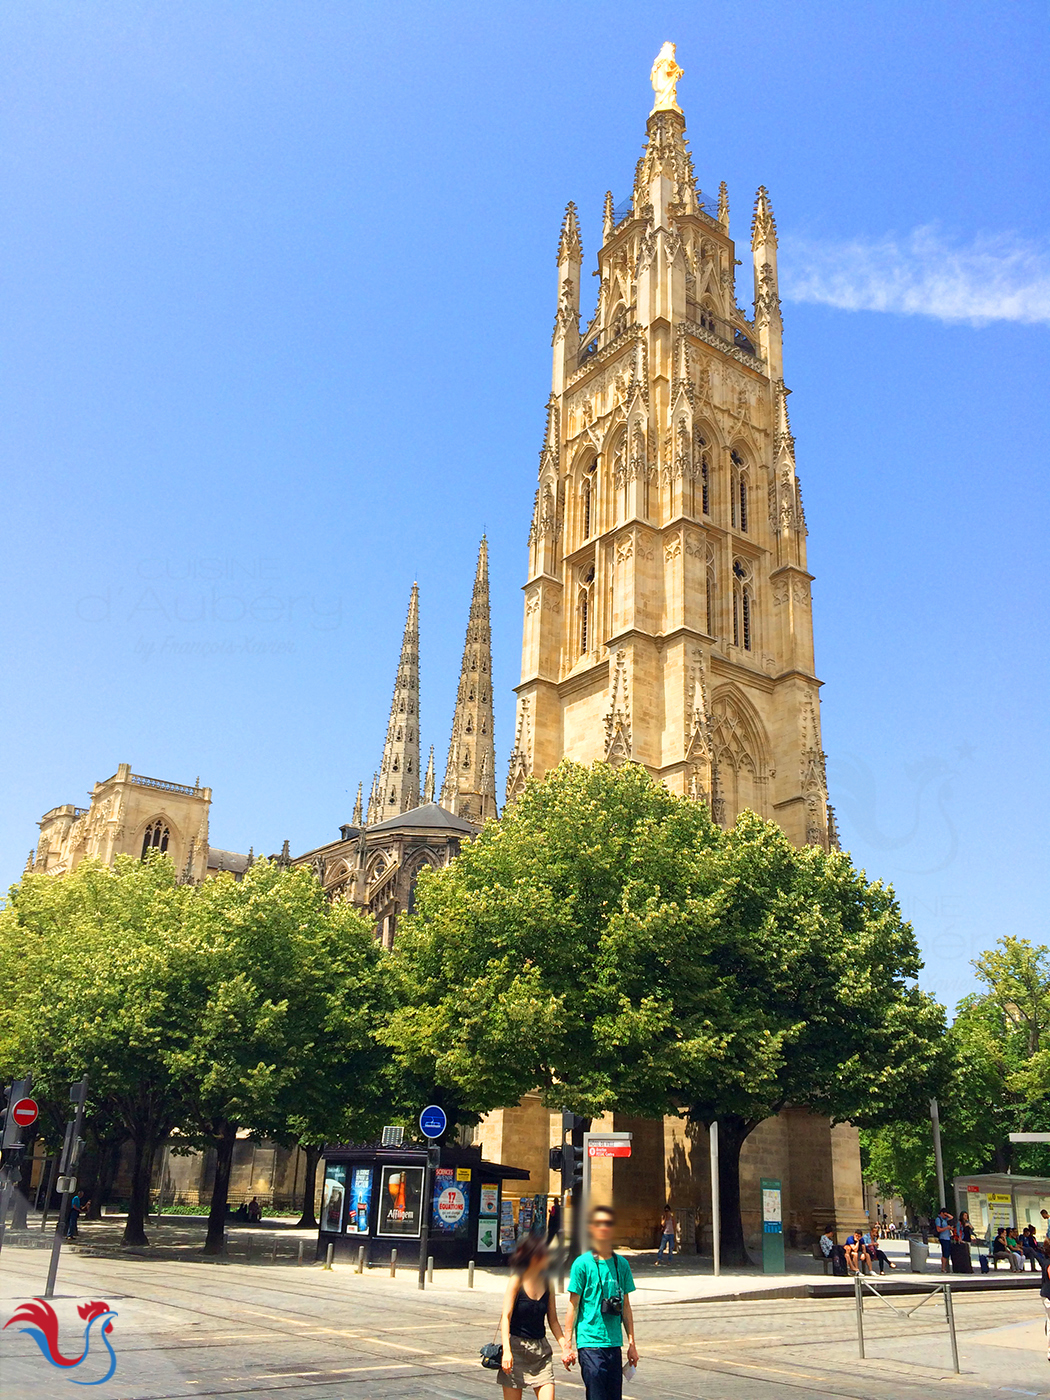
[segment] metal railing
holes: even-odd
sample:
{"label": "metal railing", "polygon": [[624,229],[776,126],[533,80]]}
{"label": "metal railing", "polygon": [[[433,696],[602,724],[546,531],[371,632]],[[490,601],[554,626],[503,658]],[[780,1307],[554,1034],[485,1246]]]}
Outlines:
{"label": "metal railing", "polygon": [[896,1307],[866,1278],[856,1274],[854,1280],[858,1345],[858,1357],[865,1360],[864,1323],[864,1291],[865,1287],[886,1305],[896,1315],[907,1319],[912,1317],[926,1302],[938,1292],[943,1293],[946,1319],[949,1333],[953,1370],[960,1375],[960,1369],[950,1282],[946,1280],[942,1282],[917,1284],[916,1286],[929,1288],[930,1292],[913,1307],[908,1309]]}

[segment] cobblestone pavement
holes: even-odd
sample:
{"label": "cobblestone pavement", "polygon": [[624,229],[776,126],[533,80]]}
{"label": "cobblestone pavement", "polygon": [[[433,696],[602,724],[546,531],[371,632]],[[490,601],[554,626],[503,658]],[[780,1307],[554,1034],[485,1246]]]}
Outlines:
{"label": "cobblestone pavement", "polygon": [[[118,1359],[116,1373],[96,1393],[125,1400],[180,1400],[187,1396],[256,1397],[271,1391],[282,1400],[415,1400],[432,1396],[460,1400],[495,1395],[495,1376],[478,1365],[478,1348],[492,1336],[499,1301],[492,1287],[467,1291],[462,1274],[437,1275],[434,1287],[420,1294],[409,1270],[392,1280],[384,1270],[357,1276],[351,1269],[264,1263],[213,1263],[83,1255],[65,1250],[55,1300],[61,1348],[78,1356],[84,1329],[76,1308],[88,1300],[105,1299],[117,1313],[111,1334]],[[637,1316],[642,1365],[626,1391],[631,1400],[795,1400],[835,1396],[874,1400],[1050,1394],[1050,1382],[1038,1292],[959,1295],[955,1302],[962,1376],[953,1375],[942,1301],[934,1297],[908,1320],[871,1298],[865,1308],[867,1359],[858,1360],[853,1300],[754,1297],[740,1302],[639,1302]],[[93,1354],[75,1373],[48,1365],[29,1336],[0,1331],[0,1398],[24,1400],[70,1396],[70,1379],[97,1380],[109,1358]],[[47,1263],[43,1250],[6,1247],[0,1259],[0,1326],[24,1300],[41,1291]],[[558,1383],[560,1396],[583,1398],[577,1370]],[[894,1298],[900,1309],[915,1307],[917,1297]]]}

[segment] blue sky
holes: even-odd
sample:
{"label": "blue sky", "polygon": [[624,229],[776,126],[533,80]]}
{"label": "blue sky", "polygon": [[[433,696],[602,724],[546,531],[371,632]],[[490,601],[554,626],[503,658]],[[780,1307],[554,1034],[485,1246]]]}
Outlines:
{"label": "blue sky", "polygon": [[1004,933],[1045,937],[1047,408],[1050,251],[1046,228],[1047,13],[1044,4],[550,4],[364,6],[351,3],[37,3],[0,16],[5,75],[0,94],[0,440],[6,525],[1,555],[5,694],[0,880],[17,878],[42,813],[129,761],[138,773],[213,786],[212,841],[236,850],[306,849],[332,837],[378,762],[409,585],[421,583],[423,737],[443,765],[478,536],[491,539],[499,774],[510,749],[528,525],[549,375],[556,236],[566,200],[579,204],[588,264],[594,256],[605,189],[627,196],[650,102],[648,67],[664,38],[678,43],[682,101],[701,187],[726,179],[742,258],[756,186],[769,187],[781,232],[786,372],[809,525],[825,744],[843,838],[867,871],[894,883],[927,955],[926,984],[950,1004],[971,986],[970,959]]}

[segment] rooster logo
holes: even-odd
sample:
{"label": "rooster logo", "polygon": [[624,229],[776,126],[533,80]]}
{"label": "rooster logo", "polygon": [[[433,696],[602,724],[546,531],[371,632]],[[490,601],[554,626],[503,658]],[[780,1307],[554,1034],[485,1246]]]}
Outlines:
{"label": "rooster logo", "polygon": [[110,1358],[109,1368],[103,1376],[93,1381],[82,1381],[71,1375],[66,1378],[74,1383],[84,1385],[102,1384],[112,1376],[116,1367],[116,1357],[108,1334],[112,1331],[112,1319],[118,1315],[105,1301],[93,1301],[78,1307],[79,1316],[85,1323],[83,1351],[77,1358],[66,1357],[59,1348],[57,1315],[48,1302],[38,1298],[21,1306],[4,1326],[3,1330],[17,1323],[25,1323],[17,1330],[30,1334],[49,1364],[61,1368],[77,1368],[88,1358],[91,1347],[93,1331],[97,1330]]}

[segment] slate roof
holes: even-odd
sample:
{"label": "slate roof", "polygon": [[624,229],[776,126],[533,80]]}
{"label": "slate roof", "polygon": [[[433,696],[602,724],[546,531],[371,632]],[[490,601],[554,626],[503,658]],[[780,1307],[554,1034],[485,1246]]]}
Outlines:
{"label": "slate roof", "polygon": [[247,854],[236,853],[209,846],[208,852],[207,869],[230,872],[239,875],[243,874],[248,867],[248,858]]}
{"label": "slate roof", "polygon": [[368,833],[399,830],[406,828],[452,832],[474,836],[479,828],[470,822],[448,811],[436,803],[432,802],[389,818],[367,828]]}

